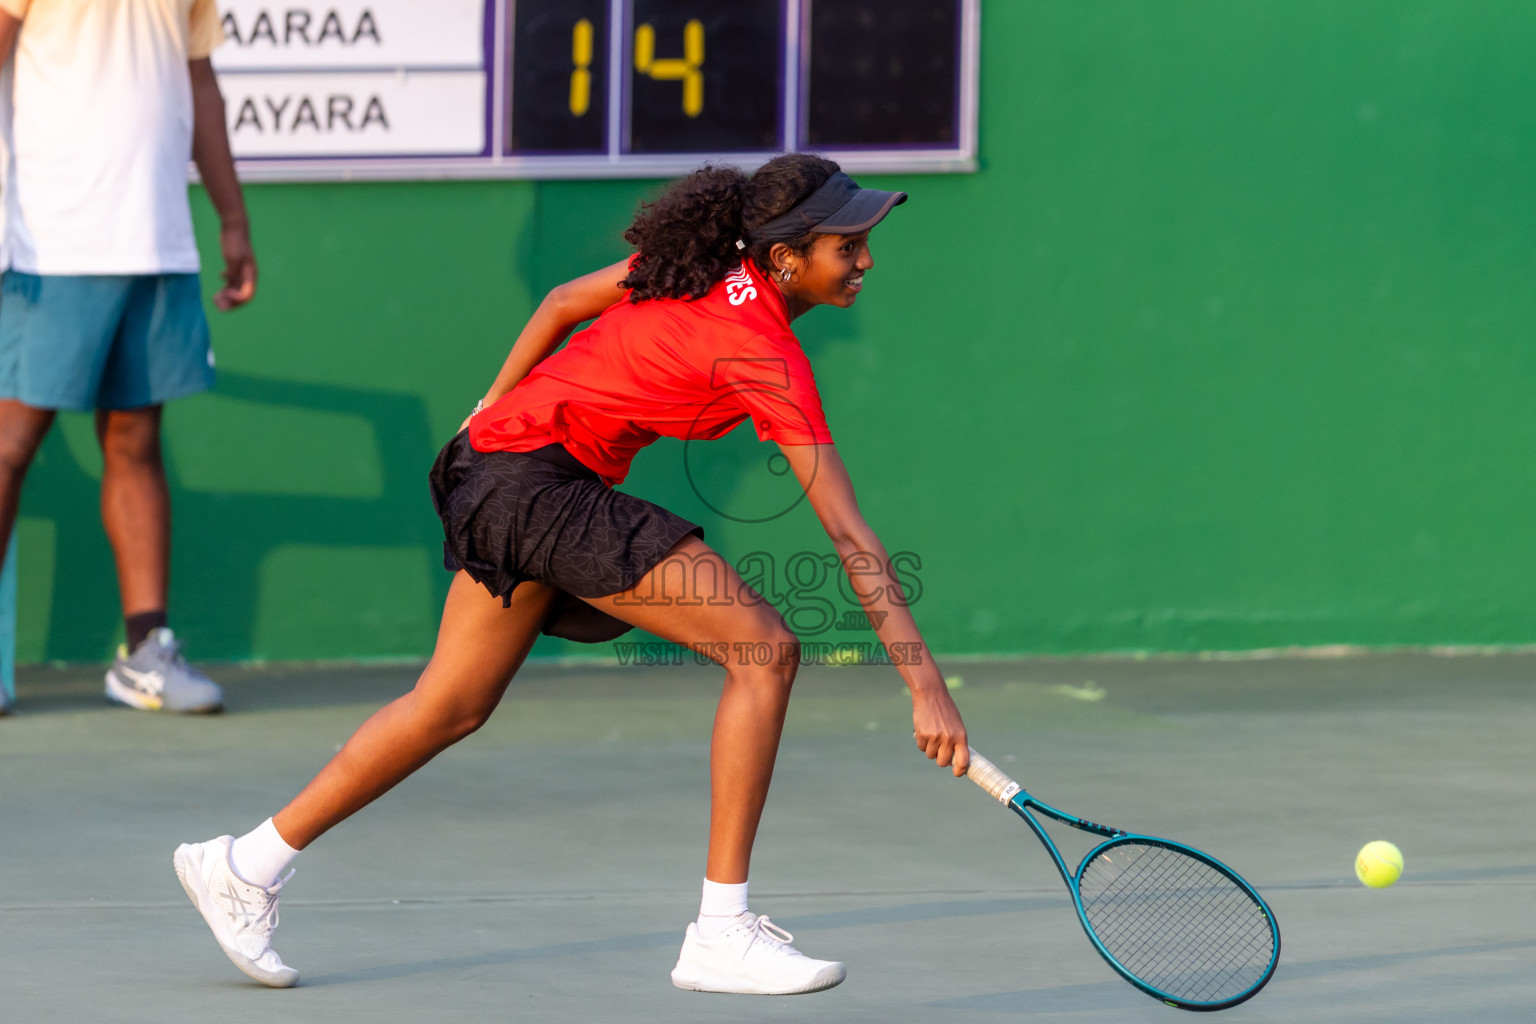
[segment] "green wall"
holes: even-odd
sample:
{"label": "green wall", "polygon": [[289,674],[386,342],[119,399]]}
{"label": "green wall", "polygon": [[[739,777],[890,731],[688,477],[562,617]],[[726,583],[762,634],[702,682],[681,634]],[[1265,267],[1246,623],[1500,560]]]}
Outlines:
{"label": "green wall", "polygon": [[[877,266],[855,310],[819,310],[798,323],[864,508],[889,548],[921,557],[918,621],[940,652],[1175,650],[1305,644],[1529,643],[1536,640],[1536,410],[1536,189],[1536,6],[1412,0],[1146,3],[988,0],[984,11],[980,174],[864,178],[914,196],[874,236]],[[424,477],[433,455],[483,390],[523,318],[550,285],[623,255],[619,234],[648,183],[481,182],[248,187],[263,281],[250,309],[213,317],[220,389],[169,409],[167,446],[176,513],[173,618],[197,658],[418,657],[429,650],[446,581]],[[102,658],[119,629],[110,555],[95,515],[98,466],[87,417],[65,416],[27,482],[22,523],[21,660]],[[716,517],[688,486],[685,459],[711,503],[749,519],[793,498],[741,431],[706,452],[663,443],[643,454],[627,487],[700,521],[729,557],[766,550],[780,567],[797,551],[831,551],[807,507],[755,526]],[[830,579],[787,598],[792,608],[847,607]],[[193,196],[205,255],[218,251],[206,200]]]}

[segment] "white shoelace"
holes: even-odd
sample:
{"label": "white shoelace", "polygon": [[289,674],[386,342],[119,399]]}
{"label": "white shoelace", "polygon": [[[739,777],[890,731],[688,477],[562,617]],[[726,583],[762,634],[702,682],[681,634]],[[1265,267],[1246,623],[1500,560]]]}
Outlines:
{"label": "white shoelace", "polygon": [[273,932],[279,923],[278,906],[278,900],[276,895],[267,900],[261,913],[256,916],[252,924],[253,930],[258,929],[269,935]]}
{"label": "white shoelace", "polygon": [[767,915],[757,917],[752,928],[751,935],[746,948],[743,952],[744,957],[755,943],[761,940],[775,945],[788,946],[793,942],[793,935],[783,928],[772,923]]}
{"label": "white shoelace", "polygon": [[278,916],[277,912],[278,900],[281,891],[296,872],[296,868],[290,868],[287,872],[276,880],[272,886],[267,889],[271,897],[268,909],[263,911],[262,919],[270,918],[270,928],[275,930],[278,923]]}
{"label": "white shoelace", "polygon": [[248,928],[252,930],[261,930],[269,937],[279,924],[278,905],[280,890],[294,874],[297,869],[290,869],[288,873],[266,890],[262,890],[262,910],[252,917]]}

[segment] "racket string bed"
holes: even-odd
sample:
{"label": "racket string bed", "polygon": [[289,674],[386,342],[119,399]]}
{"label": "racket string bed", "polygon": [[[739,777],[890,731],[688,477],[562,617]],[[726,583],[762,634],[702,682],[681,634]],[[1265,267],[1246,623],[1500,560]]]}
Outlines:
{"label": "racket string bed", "polygon": [[[1244,922],[1253,915],[1244,911],[1257,909],[1240,889],[1200,862],[1166,850],[1148,861],[1143,847],[1142,863],[1119,869],[1104,889],[1095,892],[1095,871],[1085,875],[1089,894],[1084,903],[1101,941],[1134,973],[1181,997],[1205,1001],[1223,994],[1224,984],[1246,973],[1255,973],[1267,963],[1267,951],[1256,947]],[[1266,952],[1265,959],[1254,965],[1252,953]],[[1213,892],[1210,881],[1214,878],[1219,885]],[[1260,913],[1259,924],[1267,926]]]}
{"label": "racket string bed", "polygon": [[1085,914],[1095,935],[1109,953],[1131,973],[1176,999],[1194,1002],[1213,1002],[1232,997],[1252,986],[1267,968],[1273,956],[1273,938],[1266,913],[1237,882],[1203,861],[1179,851],[1156,845],[1125,843],[1103,850],[1081,873],[1080,891]]}
{"label": "racket string bed", "polygon": [[[1155,858],[1150,878],[1124,871],[1103,892],[1087,901],[1103,924],[1094,930],[1131,972],[1181,997],[1207,1001],[1221,995],[1227,982],[1240,979],[1250,984],[1253,979],[1240,977],[1268,964],[1267,951],[1251,949],[1245,911],[1254,907],[1246,894],[1199,861],[1176,854]],[[1192,874],[1216,877],[1221,887],[1213,892],[1208,884],[1193,890],[1179,880]],[[1126,914],[1112,920],[1100,911],[1111,902],[1134,903],[1137,914]],[[1153,911],[1166,911],[1157,932],[1148,936],[1145,924],[1149,904]],[[1250,954],[1264,951],[1265,959],[1255,966]],[[1138,899],[1127,899],[1132,886],[1138,891]]]}

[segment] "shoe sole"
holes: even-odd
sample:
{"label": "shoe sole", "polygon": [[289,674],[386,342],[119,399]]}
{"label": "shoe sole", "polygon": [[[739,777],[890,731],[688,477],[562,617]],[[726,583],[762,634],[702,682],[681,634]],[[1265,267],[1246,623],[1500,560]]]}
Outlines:
{"label": "shoe sole", "polygon": [[201,879],[201,851],[193,844],[181,844],[173,854],[173,865],[179,881],[191,901],[210,928],[219,947],[236,967],[248,976],[266,986],[276,988],[292,988],[299,979],[299,972],[295,969],[286,967],[282,974],[265,971],[244,955],[224,945],[200,900],[199,893],[200,886],[194,883],[192,879]]}
{"label": "shoe sole", "polygon": [[163,699],[135,689],[122,682],[114,672],[109,671],[105,677],[106,689],[106,696],[110,699],[138,710],[156,711],[167,710],[177,713],[199,714],[214,713],[222,710],[222,703],[179,709],[165,709]]}
{"label": "shoe sole", "polygon": [[674,986],[685,990],[725,994],[772,995],[788,995],[807,994],[833,988],[846,979],[846,966],[841,963],[834,963],[819,971],[806,983],[801,986],[782,988],[743,987],[740,983],[709,977],[707,972],[691,976],[679,965],[671,974]]}

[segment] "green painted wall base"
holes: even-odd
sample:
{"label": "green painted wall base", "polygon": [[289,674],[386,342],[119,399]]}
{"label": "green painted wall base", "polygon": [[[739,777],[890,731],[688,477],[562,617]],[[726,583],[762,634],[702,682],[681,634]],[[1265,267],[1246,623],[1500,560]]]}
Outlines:
{"label": "green painted wall base", "polygon": [[[968,176],[867,179],[913,195],[873,237],[877,265],[855,310],[818,310],[799,324],[866,513],[892,551],[913,552],[918,618],[935,649],[947,652],[1174,650],[1326,644],[1529,643],[1536,640],[1536,423],[1530,394],[1536,375],[1536,193],[1530,185],[1536,161],[1536,7],[1429,0],[1139,4],[991,0],[983,11],[982,172]],[[250,309],[213,317],[221,386],[169,409],[167,449],[176,513],[173,618],[195,657],[283,659],[418,656],[429,652],[446,583],[424,477],[433,455],[484,389],[522,320],[548,286],[623,255],[619,233],[651,183],[483,182],[249,187],[262,278]],[[20,527],[22,661],[102,658],[119,628],[111,559],[96,518],[99,465],[87,417],[64,416],[27,481]],[[641,458],[628,487],[701,522],[727,555],[772,554],[780,599],[803,616],[848,609],[831,578],[786,578],[792,555],[831,551],[807,507],[755,527],[718,517],[688,485],[681,446],[660,444]],[[751,438],[733,435],[696,467],[712,504],[751,515],[788,494]],[[194,196],[204,254],[218,251],[205,199]],[[813,639],[870,639],[831,627]]]}

